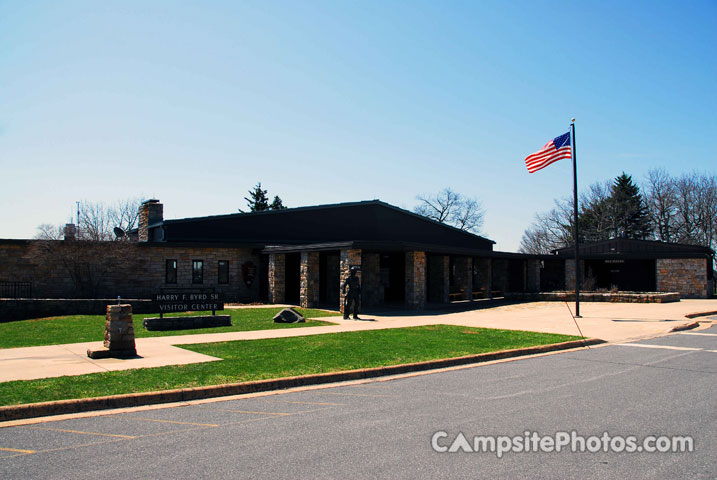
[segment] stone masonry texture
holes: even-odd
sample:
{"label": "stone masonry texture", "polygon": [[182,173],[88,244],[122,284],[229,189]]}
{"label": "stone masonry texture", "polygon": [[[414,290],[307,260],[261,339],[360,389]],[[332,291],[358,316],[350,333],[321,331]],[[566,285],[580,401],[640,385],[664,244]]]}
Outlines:
{"label": "stone masonry texture", "polygon": [[406,252],[405,257],[405,274],[406,280],[405,301],[407,309],[420,310],[425,309],[426,299],[426,256],[425,252],[417,251]]}
{"label": "stone masonry texture", "polygon": [[286,265],[286,258],[285,254],[269,254],[268,271],[269,295],[269,303],[280,304],[285,302]]}
{"label": "stone masonry texture", "polygon": [[[211,289],[222,294],[226,301],[253,301],[259,297],[259,283],[254,281],[249,287],[242,279],[241,265],[249,260],[256,265],[260,264],[259,255],[246,248],[188,246],[174,246],[166,244],[122,242],[45,241],[13,241],[0,243],[0,282],[31,282],[33,298],[136,298],[150,298],[161,290],[186,289]],[[192,260],[203,260],[203,284],[192,284]],[[177,261],[177,283],[166,284],[166,262],[169,258]],[[218,284],[218,260],[229,261],[229,283]]]}
{"label": "stone masonry texture", "polygon": [[710,260],[704,259],[657,259],[656,264],[657,288],[659,292],[678,292],[682,298],[707,298],[708,294],[707,263]]}
{"label": "stone masonry texture", "polygon": [[300,263],[300,306],[306,308],[311,308],[317,306],[320,294],[319,285],[319,252],[302,252]]}
{"label": "stone masonry texture", "polygon": [[132,309],[132,305],[107,305],[104,343],[104,347],[109,349],[111,352],[118,351],[127,354],[136,354],[135,345],[135,335],[133,326]]}

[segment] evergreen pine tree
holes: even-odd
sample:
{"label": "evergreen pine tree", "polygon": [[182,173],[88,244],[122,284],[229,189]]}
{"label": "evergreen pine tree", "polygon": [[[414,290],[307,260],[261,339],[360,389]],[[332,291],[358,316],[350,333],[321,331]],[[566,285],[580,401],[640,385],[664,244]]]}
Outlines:
{"label": "evergreen pine tree", "polygon": [[283,205],[283,201],[281,200],[279,196],[275,196],[272,202],[269,206],[270,210],[277,210],[286,209],[287,207]]}
{"label": "evergreen pine tree", "polygon": [[649,237],[652,230],[647,208],[638,186],[633,183],[631,176],[624,172],[613,181],[609,203],[612,233],[614,237],[644,239]]}
{"label": "evergreen pine tree", "polygon": [[268,201],[267,194],[267,190],[263,190],[261,187],[261,182],[258,182],[254,189],[249,191],[249,197],[244,197],[250,210],[250,212],[254,212],[268,210],[270,207]]}

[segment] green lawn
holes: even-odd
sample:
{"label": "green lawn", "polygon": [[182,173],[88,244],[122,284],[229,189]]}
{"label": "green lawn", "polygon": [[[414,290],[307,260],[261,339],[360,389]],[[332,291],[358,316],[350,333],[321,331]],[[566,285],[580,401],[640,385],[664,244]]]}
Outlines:
{"label": "green lawn", "polygon": [[184,346],[190,350],[221,358],[221,361],[198,364],[130,370],[66,377],[0,383],[0,405],[4,405],[193,387],[374,367],[437,359],[574,340],[580,337],[529,332],[440,325],[419,327],[326,334],[288,338],[225,342]]}
{"label": "green lawn", "polygon": [[[0,323],[0,348],[9,348],[98,341],[102,341],[104,337],[105,315],[75,315]],[[202,329],[167,331],[147,331],[141,322],[147,317],[158,317],[158,314],[132,315],[136,338],[207,333],[216,333],[283,328],[297,328],[311,326],[331,325],[333,323],[308,319],[312,318],[341,315],[339,312],[311,309],[298,309],[307,319],[306,323],[286,324],[274,323],[272,319],[283,308],[257,308],[227,309],[218,314],[231,314],[233,326]],[[195,312],[199,314],[211,315],[211,312]],[[189,315],[185,314],[170,314],[165,316]]]}

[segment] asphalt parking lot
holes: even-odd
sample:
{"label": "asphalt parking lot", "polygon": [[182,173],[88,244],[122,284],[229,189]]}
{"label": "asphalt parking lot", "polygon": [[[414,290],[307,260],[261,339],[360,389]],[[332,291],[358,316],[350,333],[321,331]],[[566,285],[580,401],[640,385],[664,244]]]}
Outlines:
{"label": "asphalt parking lot", "polygon": [[[162,476],[189,478],[294,478],[301,477],[328,478],[479,478],[611,478],[628,475],[635,478],[713,478],[717,472],[715,422],[717,358],[717,327],[651,339],[428,374],[311,389],[170,408],[155,407],[115,414],[0,428],[0,478],[155,478]],[[689,435],[695,440],[694,452],[660,453],[569,452],[535,453],[509,453],[500,458],[491,453],[441,453],[432,449],[432,436],[439,431],[446,432],[446,447],[459,432],[467,435],[521,435],[527,431],[549,435],[559,431],[575,431],[585,435]]]}

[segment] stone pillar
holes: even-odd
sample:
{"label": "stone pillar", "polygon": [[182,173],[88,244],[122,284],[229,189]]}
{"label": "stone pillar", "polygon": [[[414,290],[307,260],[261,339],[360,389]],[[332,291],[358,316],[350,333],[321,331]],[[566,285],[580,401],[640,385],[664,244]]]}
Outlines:
{"label": "stone pillar", "polygon": [[280,304],[285,302],[285,254],[269,254],[268,272],[269,294],[269,303]]}
{"label": "stone pillar", "polygon": [[463,299],[471,301],[473,300],[473,271],[472,258],[460,256],[461,257],[455,257],[454,263],[455,267],[455,287],[459,290],[463,292]]}
{"label": "stone pillar", "polygon": [[492,263],[490,258],[473,258],[474,266],[474,276],[473,287],[474,291],[482,291],[485,298],[492,298]]}
{"label": "stone pillar", "polygon": [[450,263],[450,257],[446,255],[432,255],[428,257],[428,283],[430,289],[427,300],[431,302],[446,303],[450,302],[449,293],[450,279],[449,275]]}
{"label": "stone pillar", "polygon": [[163,221],[163,206],[157,199],[151,199],[142,203],[139,208],[138,223],[138,240],[141,242],[146,242],[151,240],[149,237],[149,225],[155,224]]}
{"label": "stone pillar", "polygon": [[132,307],[129,303],[121,305],[108,305],[106,309],[106,319],[103,349],[97,350],[87,349],[87,356],[94,359],[107,358],[129,358],[137,355],[135,344],[135,335],[133,326]]}
{"label": "stone pillar", "polygon": [[525,261],[526,265],[526,292],[532,293],[536,293],[540,291],[540,285],[541,261],[536,259],[529,259]]}
{"label": "stone pillar", "polygon": [[[356,275],[362,280],[362,273],[361,269],[362,253],[361,249],[342,249],[340,252],[340,273],[339,294],[340,310],[343,314],[344,308],[344,303],[345,295],[342,287],[345,281],[349,276],[351,267],[355,266],[360,268]],[[363,281],[361,281],[362,289],[363,291]]]}
{"label": "stone pillar", "polygon": [[415,310],[421,310],[425,309],[426,297],[426,252],[414,251],[405,253],[405,278],[406,282],[405,299],[406,307]]}
{"label": "stone pillar", "polygon": [[380,279],[380,254],[376,253],[363,253],[361,262],[362,270],[361,278],[362,280],[362,305],[369,306],[373,306],[381,304],[384,298],[384,294]]}
{"label": "stone pillar", "polygon": [[300,306],[304,308],[311,308],[316,306],[319,302],[319,297],[320,293],[319,286],[319,252],[301,252],[300,275]]}

